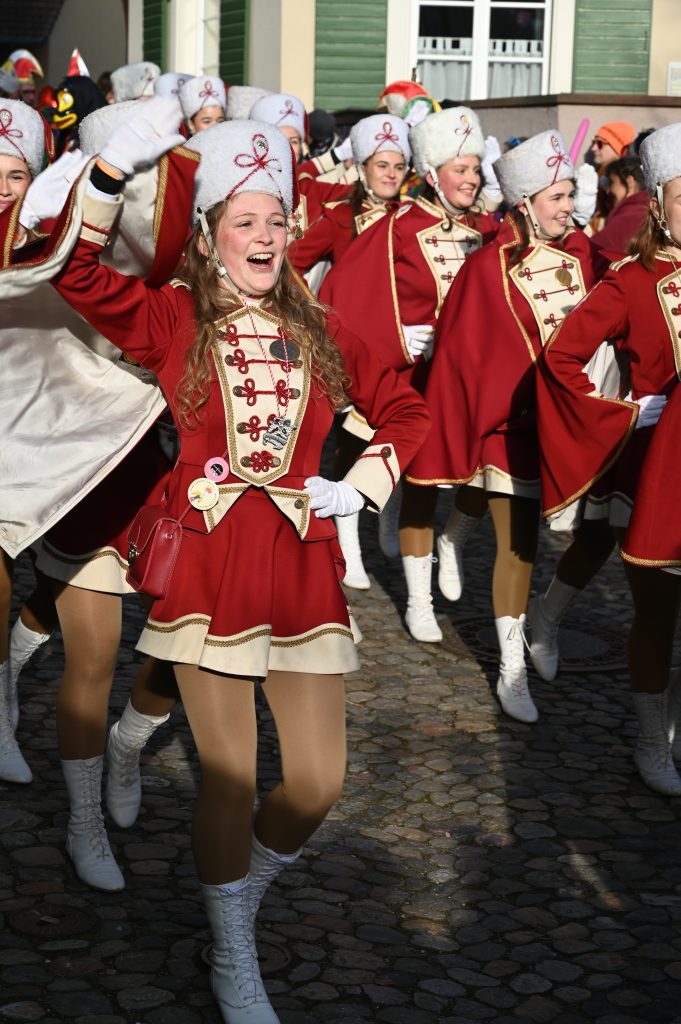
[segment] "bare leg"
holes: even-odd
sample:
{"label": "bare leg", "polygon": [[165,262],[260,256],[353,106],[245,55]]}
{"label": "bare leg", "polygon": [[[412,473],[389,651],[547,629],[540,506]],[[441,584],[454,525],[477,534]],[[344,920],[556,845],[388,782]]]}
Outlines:
{"label": "bare leg", "polygon": [[349,472],[356,460],[367,447],[368,442],[344,429],[341,425],[344,416],[336,416],[335,428],[336,444],[336,449],[332,476],[334,480],[340,480]]}
{"label": "bare leg", "polygon": [[556,570],[556,575],[561,582],[577,589],[583,589],[601,569],[614,549],[616,542],[614,532],[607,520],[584,520],[574,533],[574,541],[561,557]]}
{"label": "bare leg", "polygon": [[139,714],[155,717],[161,717],[167,715],[181,699],[172,664],[149,657],[140,669],[133,684],[130,700],[133,707]]}
{"label": "bare leg", "polygon": [[669,682],[674,638],[681,602],[681,577],[667,573],[659,569],[642,567],[625,562],[625,570],[631,590],[634,604],[634,617],[628,639],[628,657],[631,687],[634,692],[661,693],[667,688]]}
{"label": "bare leg", "polygon": [[455,507],[460,511],[471,517],[478,518],[483,516],[488,507],[487,496],[487,492],[482,488],[465,485],[461,485],[458,490],[455,501]]}
{"label": "bare leg", "polygon": [[497,547],[493,579],[493,601],[495,618],[510,616],[516,619],[526,612],[530,589],[530,581],[538,543],[539,511],[539,500],[489,493],[487,497],[496,535]]}
{"label": "bare leg", "polygon": [[401,555],[405,557],[410,555],[416,557],[431,556],[433,549],[433,528],[438,496],[438,488],[414,485],[404,479],[399,533]]}
{"label": "bare leg", "polygon": [[7,661],[8,653],[8,634],[13,588],[13,573],[14,561],[0,548],[0,665]]}
{"label": "bare leg", "polygon": [[36,578],[36,587],[32,593],[25,602],[20,612],[21,620],[26,627],[36,633],[48,635],[54,630],[58,623],[58,619],[54,596],[50,579],[34,566],[34,570]]}

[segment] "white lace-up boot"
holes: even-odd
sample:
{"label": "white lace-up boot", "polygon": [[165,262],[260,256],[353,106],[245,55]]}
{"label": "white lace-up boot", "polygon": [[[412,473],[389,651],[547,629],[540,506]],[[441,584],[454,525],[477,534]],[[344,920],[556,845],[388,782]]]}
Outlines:
{"label": "white lace-up boot", "polygon": [[379,524],[379,545],[384,555],[388,558],[396,558],[400,555],[399,524],[402,500],[402,489],[400,481],[388,500],[383,510],[378,516]]}
{"label": "white lace-up boot", "polygon": [[6,678],[9,673],[9,667],[7,661],[0,666],[0,779],[10,782],[21,783],[28,783],[32,781],[32,773],[19,748],[11,724],[8,705]]}
{"label": "white lace-up boot", "polygon": [[530,658],[535,669],[543,680],[552,681],[557,673],[559,653],[558,642],[558,631],[560,623],[567,608],[580,589],[562,583],[555,574],[545,594],[531,598],[528,606],[527,621],[531,631]]}
{"label": "white lace-up boot", "polygon": [[524,628],[526,616],[522,614],[519,618],[505,616],[494,619],[501,653],[500,672],[497,683],[497,692],[503,711],[511,717],[519,721],[529,723],[537,721],[538,712],[529,692],[524,652],[525,648]]}
{"label": "white lace-up boot", "polygon": [[442,594],[450,601],[458,601],[461,596],[464,582],[463,561],[463,550],[466,542],[481,521],[483,517],[471,517],[454,506],[444,531],[437,540],[437,546],[439,563],[438,582]]}
{"label": "white lace-up boot", "polygon": [[639,738],[634,754],[634,760],[642,780],[653,790],[659,793],[672,796],[681,795],[681,779],[675,767],[672,756],[667,717],[667,691],[657,694],[638,692],[632,694],[635,708],[639,723]]}
{"label": "white lace-up boot", "polygon": [[432,555],[420,556],[404,556],[402,560],[408,588],[408,601],[405,619],[408,630],[414,639],[423,642],[440,642],[443,638],[442,632],[435,618],[431,590],[432,564],[434,560]]}
{"label": "white lace-up boot", "polygon": [[348,516],[335,516],[335,523],[338,533],[338,538],[346,564],[346,574],[343,580],[343,584],[353,589],[366,590],[370,588],[370,580],[364,568],[359,537],[359,512]]}
{"label": "white lace-up boot", "polygon": [[266,995],[259,969],[255,942],[251,926],[250,882],[247,877],[224,885],[200,884],[214,942],[212,956],[211,985],[225,1024],[279,1024],[279,1020]]}
{"label": "white lace-up boot", "polygon": [[681,760],[681,669],[678,669],[672,674],[667,692],[668,698],[667,714],[669,731],[669,738],[672,745],[672,757],[676,760]]}
{"label": "white lace-up boot", "polygon": [[110,849],[101,810],[101,786],[103,763],[103,754],[89,759],[61,760],[70,806],[70,818],[67,831],[66,850],[73,862],[78,878],[94,888],[117,892],[125,887],[124,879]]}
{"label": "white lace-up boot", "polygon": [[19,675],[25,665],[35,651],[50,639],[50,634],[37,633],[24,625],[19,616],[14,625],[10,637],[9,660],[6,684],[8,707],[12,729],[16,734],[19,718],[19,708],[17,683]]}
{"label": "white lace-up boot", "polygon": [[108,737],[107,750],[108,777],[105,798],[107,808],[114,822],[121,827],[130,827],[136,820],[141,802],[142,794],[139,760],[141,751],[156,728],[168,720],[169,714],[158,717],[144,715],[136,711],[129,700],[120,720],[112,726]]}
{"label": "white lace-up boot", "polygon": [[257,912],[264,894],[269,886],[284,869],[294,863],[302,851],[302,847],[290,855],[279,854],[263,846],[253,833],[249,876],[250,882],[250,892],[249,896],[250,904],[251,924],[254,933]]}

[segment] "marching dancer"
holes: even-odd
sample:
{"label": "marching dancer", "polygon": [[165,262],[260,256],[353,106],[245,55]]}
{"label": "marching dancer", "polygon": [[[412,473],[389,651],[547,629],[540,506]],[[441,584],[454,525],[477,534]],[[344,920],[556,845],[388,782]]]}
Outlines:
{"label": "marching dancer", "polygon": [[154,96],[154,86],[161,73],[160,68],[149,60],[127,64],[111,72],[111,84],[115,103],[140,99],[148,99]]}
{"label": "marching dancer", "polygon": [[[416,168],[426,185],[423,195],[380,220],[372,230],[361,236],[325,279],[319,297],[338,311],[347,323],[369,342],[382,361],[398,370],[417,391],[424,392],[436,323],[446,296],[468,256],[496,234],[497,224],[475,205],[481,185],[481,162],[485,154],[485,144],[477,115],[466,107],[455,107],[428,116],[408,133]],[[406,622],[411,635],[419,641],[439,642],[443,635],[433,613],[431,590],[433,527],[438,488],[416,487],[405,480],[402,485],[402,507],[395,498],[379,521],[379,539],[383,552],[391,558],[401,554],[409,592]],[[354,576],[364,573],[356,531],[344,549]],[[372,434],[351,414],[346,426],[365,440]]]}
{"label": "marching dancer", "polygon": [[[675,480],[674,415],[667,416],[656,426],[670,394],[678,406],[677,384],[681,370],[678,341],[681,289],[681,123],[654,131],[642,144],[640,151],[650,203],[645,222],[630,247],[631,256],[613,264],[598,285],[557,330],[544,351],[538,389],[544,514],[552,516],[581,498],[585,523],[594,518],[609,521],[624,549],[625,568],[635,607],[628,647],[630,679],[640,732],[634,758],[641,777],[656,792],[681,795],[681,779],[673,763],[667,726],[668,685],[674,635],[681,598],[681,579],[660,569],[676,565],[677,514]],[[583,370],[606,338],[616,347],[620,363],[625,361],[621,381],[607,396],[598,390]],[[634,518],[624,537],[633,506]],[[672,718],[678,716],[678,696]]]}
{"label": "marching dancer", "polygon": [[196,77],[191,77],[179,86],[179,97],[188,132],[192,135],[225,121],[225,110],[227,101],[225,86],[221,79],[215,76],[203,75]]}

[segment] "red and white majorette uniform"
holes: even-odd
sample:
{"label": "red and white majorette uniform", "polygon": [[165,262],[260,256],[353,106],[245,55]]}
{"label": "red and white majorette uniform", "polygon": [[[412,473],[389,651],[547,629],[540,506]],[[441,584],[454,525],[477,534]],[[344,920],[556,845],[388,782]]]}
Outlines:
{"label": "red and white majorette uniform", "polygon": [[[315,517],[303,482],[319,471],[320,454],[334,414],[298,347],[284,337],[278,318],[264,303],[238,307],[217,323],[217,339],[210,355],[216,372],[201,424],[193,430],[180,427],[181,452],[167,489],[167,513],[183,519],[184,537],[167,596],[155,602],[138,648],[167,661],[199,665],[220,673],[264,677],[270,669],[338,674],[355,669],[358,661],[345,598],[339,582],[343,575],[342,559],[331,521]],[[194,296],[178,279],[157,290],[102,265],[96,237],[105,238],[119,205],[86,198],[86,218],[89,225],[57,285],[60,294],[114,343],[156,375],[174,413],[176,388],[184,373],[187,347],[195,337]],[[375,441],[346,477],[380,510],[426,431],[427,411],[395,374],[373,358],[361,341],[329,317],[329,332],[343,353],[351,382],[350,393],[377,431]],[[294,204],[291,148],[283,135],[263,123],[240,121],[218,125],[195,136],[188,145],[201,154],[194,205],[205,211],[236,192],[261,191],[280,197],[287,213]],[[204,512],[188,504],[189,487],[205,475],[205,467],[219,456],[229,461],[228,474],[221,479],[217,504]]]}

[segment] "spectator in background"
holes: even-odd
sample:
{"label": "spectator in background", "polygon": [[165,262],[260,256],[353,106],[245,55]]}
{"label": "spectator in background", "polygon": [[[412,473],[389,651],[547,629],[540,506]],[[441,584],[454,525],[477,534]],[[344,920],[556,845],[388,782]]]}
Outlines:
{"label": "spectator in background", "polygon": [[96,84],[104,96],[108,104],[113,104],[115,100],[111,80],[111,71],[104,71],[99,77]]}
{"label": "spectator in background", "polygon": [[637,157],[626,156],[612,162],[608,167],[607,175],[601,176],[600,185],[609,194],[614,205],[606,218],[604,227],[590,238],[594,253],[594,266],[598,276],[607,269],[610,260],[602,255],[603,251],[625,253],[629,243],[641,227],[648,205],[648,199],[641,164]]}
{"label": "spectator in background", "polygon": [[[629,123],[622,121],[608,123],[600,127],[595,134],[588,157],[587,162],[592,162],[600,175],[607,174],[608,165],[613,161],[627,154],[637,135],[636,129]],[[585,228],[587,234],[592,236],[601,230],[605,225],[606,218],[614,204],[613,199],[609,192],[599,186],[596,203],[596,209],[590,223]]]}
{"label": "spectator in background", "polygon": [[332,146],[337,145],[340,139],[337,133],[335,117],[324,109],[316,108],[310,113],[308,118],[310,139],[309,148],[311,158],[320,156],[327,152]]}

